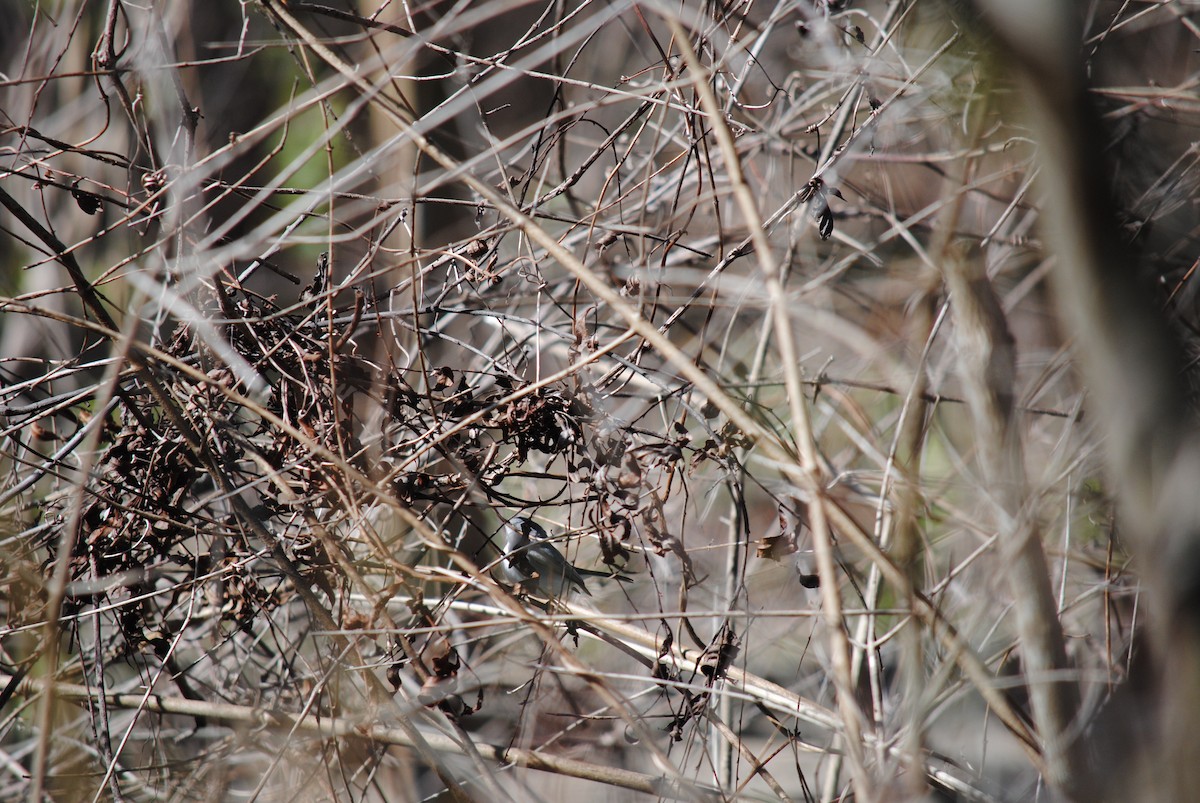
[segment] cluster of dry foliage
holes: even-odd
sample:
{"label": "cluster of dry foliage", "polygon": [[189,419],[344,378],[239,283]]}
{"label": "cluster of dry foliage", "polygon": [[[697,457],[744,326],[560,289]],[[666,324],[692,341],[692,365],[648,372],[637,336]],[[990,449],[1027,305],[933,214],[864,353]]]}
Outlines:
{"label": "cluster of dry foliage", "polygon": [[[19,3],[0,35],[0,257],[0,756],[0,798],[41,800],[528,799],[564,794],[711,799],[1042,799],[1118,795],[1117,777],[1169,799],[1199,770],[1147,773],[1143,765],[1186,766],[1196,747],[1163,748],[1190,727],[1198,691],[1176,694],[1200,664],[1194,460],[1187,356],[1195,339],[1200,32],[1193,2],[1027,4],[883,0],[739,2],[129,2]],[[633,583],[589,579],[592,596],[543,601],[494,580],[504,520],[532,515],[578,566],[624,573]]]}

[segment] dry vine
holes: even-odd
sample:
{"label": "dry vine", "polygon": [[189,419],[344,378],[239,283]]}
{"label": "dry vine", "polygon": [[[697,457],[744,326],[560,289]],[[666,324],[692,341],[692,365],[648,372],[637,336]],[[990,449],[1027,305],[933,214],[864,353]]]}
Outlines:
{"label": "dry vine", "polygon": [[[678,799],[1028,799],[1041,788],[1076,796],[1094,766],[1098,715],[1128,676],[1139,631],[1137,580],[1118,530],[1072,350],[1043,291],[1056,257],[1039,241],[1038,153],[986,30],[933,0],[872,2],[338,4],[107,3],[25,7],[4,42],[0,201],[6,209],[0,332],[0,568],[0,799],[523,799],[609,787]],[[1179,132],[1196,125],[1197,29],[1180,1],[1138,7],[1090,5],[1079,61],[1108,78],[1154,68],[1154,81],[1092,86],[1111,144],[1121,243],[1135,246],[1180,339],[1193,335],[1196,152]],[[506,521],[519,514],[538,520],[573,564],[633,581],[589,577],[589,597],[544,601],[495,579]],[[1147,66],[1147,43],[1173,57]]]}

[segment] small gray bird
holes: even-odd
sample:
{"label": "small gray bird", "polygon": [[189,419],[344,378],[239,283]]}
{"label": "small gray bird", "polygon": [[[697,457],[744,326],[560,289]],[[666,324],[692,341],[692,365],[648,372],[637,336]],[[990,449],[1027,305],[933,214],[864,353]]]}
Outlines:
{"label": "small gray bird", "polygon": [[508,584],[521,586],[526,590],[547,598],[558,598],[575,589],[591,597],[583,576],[613,578],[627,582],[630,578],[578,569],[570,564],[555,547],[542,527],[526,517],[518,515],[505,524],[505,554],[497,567],[497,575]]}

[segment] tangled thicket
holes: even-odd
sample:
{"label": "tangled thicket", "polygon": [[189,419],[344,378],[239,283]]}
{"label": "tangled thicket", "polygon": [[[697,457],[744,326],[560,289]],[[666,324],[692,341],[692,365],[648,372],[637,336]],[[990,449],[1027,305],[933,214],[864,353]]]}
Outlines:
{"label": "tangled thicket", "polygon": [[[0,330],[0,422],[3,426],[0,630],[0,798],[47,794],[55,799],[420,799],[440,792],[493,801],[610,787],[675,798],[919,798],[931,789],[961,799],[1026,799],[1046,783],[1058,794],[1082,794],[1141,632],[1135,550],[1120,539],[1076,355],[1087,350],[1054,317],[1037,147],[1004,47],[971,10],[934,2],[428,4],[108,3],[25,6],[3,34],[0,201],[6,208]],[[1090,71],[1115,237],[1183,342],[1194,339],[1196,38],[1186,2],[1088,5],[1079,60]],[[532,515],[574,564],[631,578],[589,580],[595,599],[542,600],[494,580],[504,520]]]}

